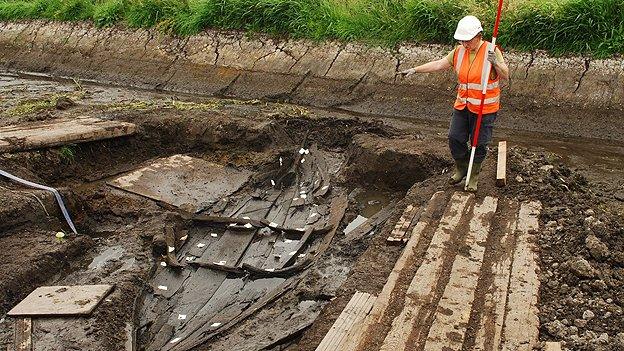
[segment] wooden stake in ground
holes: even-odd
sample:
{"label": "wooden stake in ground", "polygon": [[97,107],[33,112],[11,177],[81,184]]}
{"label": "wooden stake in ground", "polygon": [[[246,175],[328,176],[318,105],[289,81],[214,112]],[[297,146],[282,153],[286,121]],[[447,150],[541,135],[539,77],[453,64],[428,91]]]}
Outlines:
{"label": "wooden stake in ground", "polygon": [[506,141],[500,141],[498,145],[497,175],[496,185],[501,187],[506,185],[506,168],[507,152],[507,148]]}
{"label": "wooden stake in ground", "polygon": [[32,319],[28,317],[20,318],[15,321],[14,340],[14,350],[19,351],[32,351]]}

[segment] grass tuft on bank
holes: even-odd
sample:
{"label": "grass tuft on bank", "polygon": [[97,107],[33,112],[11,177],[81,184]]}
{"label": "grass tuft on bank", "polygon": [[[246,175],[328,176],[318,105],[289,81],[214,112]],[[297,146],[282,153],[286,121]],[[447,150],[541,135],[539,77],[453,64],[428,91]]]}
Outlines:
{"label": "grass tuft on bank", "polygon": [[[346,41],[359,41],[386,46],[393,46],[402,42],[433,43],[450,44],[457,20],[468,13],[481,17],[486,26],[486,37],[489,37],[495,16],[496,1],[490,0],[212,0],[0,0],[0,21],[35,19],[67,21],[92,21],[98,28],[120,24],[135,28],[156,28],[164,32],[182,35],[193,35],[207,28],[239,30],[318,40],[336,39]],[[558,54],[574,53],[602,57],[624,54],[624,0],[510,0],[506,3],[498,41],[504,46],[524,50],[543,49]]]}

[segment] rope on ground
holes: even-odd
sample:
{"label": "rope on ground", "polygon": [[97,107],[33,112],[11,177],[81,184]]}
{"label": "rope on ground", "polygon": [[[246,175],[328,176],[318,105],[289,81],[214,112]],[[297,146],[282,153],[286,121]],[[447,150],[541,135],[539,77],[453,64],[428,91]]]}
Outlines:
{"label": "rope on ground", "polygon": [[10,179],[21,184],[34,188],[48,191],[53,193],[62,212],[65,219],[69,226],[72,230],[74,234],[77,234],[77,231],[66,208],[62,198],[59,192],[54,188],[42,185],[28,181],[13,175],[5,171],[0,170],[0,175]]}

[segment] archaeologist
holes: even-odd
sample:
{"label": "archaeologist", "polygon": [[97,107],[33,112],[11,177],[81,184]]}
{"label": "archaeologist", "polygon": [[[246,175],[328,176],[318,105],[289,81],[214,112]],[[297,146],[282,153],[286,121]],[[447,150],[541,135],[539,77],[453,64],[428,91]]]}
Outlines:
{"label": "archaeologist", "polygon": [[509,69],[503,59],[501,51],[497,48],[493,51],[487,50],[490,43],[482,39],[483,28],[480,21],[474,16],[466,16],[459,21],[453,37],[460,42],[446,57],[399,72],[407,77],[415,73],[426,73],[444,70],[453,67],[458,77],[458,88],[448,136],[450,150],[455,163],[455,170],[448,182],[452,184],[459,184],[467,176],[470,151],[468,145],[474,131],[479,111],[482,92],[481,78],[485,73],[486,59],[490,62],[493,68],[487,82],[487,88],[484,103],[482,121],[471,175],[467,190],[473,192],[477,190],[478,175],[487,151],[487,146],[492,137],[492,131],[499,107],[500,92],[499,79],[507,80],[509,76]]}

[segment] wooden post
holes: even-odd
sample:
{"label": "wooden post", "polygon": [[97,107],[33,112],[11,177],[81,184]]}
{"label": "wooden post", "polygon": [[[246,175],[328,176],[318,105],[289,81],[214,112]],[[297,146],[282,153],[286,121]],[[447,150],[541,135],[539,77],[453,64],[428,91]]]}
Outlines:
{"label": "wooden post", "polygon": [[498,153],[497,170],[497,174],[496,185],[501,187],[506,185],[506,172],[507,148],[506,141],[500,141],[498,145]]}
{"label": "wooden post", "polygon": [[15,351],[32,351],[32,322],[31,318],[25,317],[27,318],[19,318],[15,320],[14,341]]}

